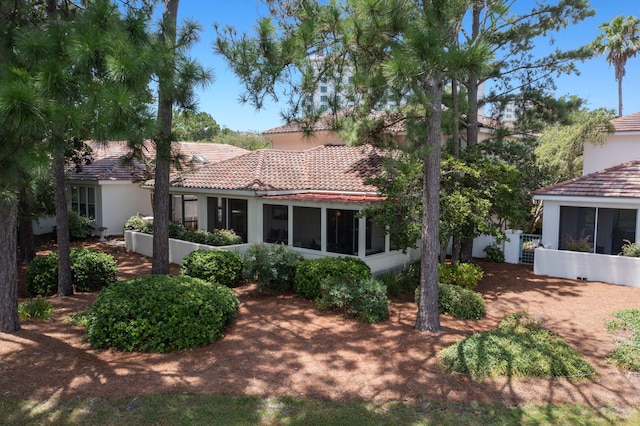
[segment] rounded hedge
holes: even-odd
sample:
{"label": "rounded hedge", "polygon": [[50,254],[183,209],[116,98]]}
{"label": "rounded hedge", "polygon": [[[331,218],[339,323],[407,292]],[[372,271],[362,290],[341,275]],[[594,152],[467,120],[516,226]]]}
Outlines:
{"label": "rounded hedge", "polygon": [[[448,315],[461,319],[480,319],[484,317],[486,313],[486,308],[484,300],[480,293],[456,285],[444,284],[438,284],[438,309],[441,314]],[[420,286],[415,290],[415,301],[419,305],[420,291]]]}
{"label": "rounded hedge", "polygon": [[236,253],[221,249],[203,249],[192,252],[183,259],[180,271],[182,275],[197,278],[231,287],[238,285],[242,277],[243,268],[242,257]]}
{"label": "rounded hedge", "polygon": [[[110,255],[95,249],[79,248],[73,248],[70,253],[71,261],[72,283],[75,291],[84,292],[96,291],[116,282],[118,269],[116,260]],[[27,293],[32,296],[51,296],[57,294],[58,278],[58,252],[53,252],[46,256],[37,256],[31,263],[26,274]]]}
{"label": "rounded hedge", "polygon": [[144,351],[165,353],[170,351],[206,345],[223,337],[223,327],[231,322],[239,308],[239,302],[233,291],[224,286],[199,279],[185,276],[151,275],[118,282],[102,291],[89,311],[87,325],[88,342],[95,348],[116,348],[122,351]]}
{"label": "rounded hedge", "polygon": [[274,292],[292,290],[294,282],[296,271],[303,259],[302,255],[289,249],[286,245],[278,244],[273,245],[257,244],[253,244],[247,250],[243,257],[244,270],[243,274],[246,279],[257,282],[257,286],[261,291]]}
{"label": "rounded hedge", "polygon": [[308,259],[301,262],[297,269],[295,277],[294,289],[301,297],[309,299],[316,299],[320,294],[320,287],[324,279],[328,279],[345,282],[356,282],[372,276],[370,268],[365,262],[358,258],[352,257],[339,257],[337,258],[328,258]]}

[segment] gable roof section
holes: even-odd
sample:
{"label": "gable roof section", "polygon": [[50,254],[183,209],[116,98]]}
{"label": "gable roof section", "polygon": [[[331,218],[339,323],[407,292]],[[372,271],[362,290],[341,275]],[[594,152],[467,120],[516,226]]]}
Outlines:
{"label": "gable roof section", "polygon": [[347,192],[377,192],[376,188],[363,182],[367,178],[378,176],[382,170],[382,156],[381,151],[371,146],[354,147],[342,145],[327,145],[303,151],[271,150],[267,149],[252,152],[220,163],[208,165],[196,170],[175,174],[170,185],[175,188],[263,191],[322,191]]}
{"label": "gable roof section", "polygon": [[534,195],[541,196],[595,197],[628,198],[640,198],[640,157],[638,159],[567,181],[551,186],[534,191]]}
{"label": "gable roof section", "polygon": [[632,114],[610,120],[614,126],[616,132],[633,132],[640,131],[640,112]]}
{"label": "gable roof section", "polygon": [[[122,160],[130,151],[125,141],[110,141],[105,144],[93,140],[86,143],[93,149],[93,162],[88,165],[83,165],[82,170],[78,172],[72,171],[72,180],[96,180],[129,181],[140,179],[146,169],[145,163],[134,159],[131,164],[126,166],[122,165]],[[231,145],[199,142],[177,142],[176,147],[184,157],[186,161],[193,160],[193,164],[197,167],[201,165],[223,161],[251,151]],[[153,143],[145,142],[145,155],[151,158],[155,157],[155,148]]]}

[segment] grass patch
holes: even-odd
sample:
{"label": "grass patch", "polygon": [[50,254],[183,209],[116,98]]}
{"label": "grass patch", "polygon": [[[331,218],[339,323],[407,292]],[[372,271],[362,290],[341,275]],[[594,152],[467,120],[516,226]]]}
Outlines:
{"label": "grass patch", "polygon": [[569,424],[598,425],[631,425],[640,423],[640,411],[637,407],[624,411],[609,407],[594,407],[583,405],[532,405],[516,407],[471,402],[467,404],[455,403],[424,402],[419,404],[404,404],[395,402],[380,404],[361,402],[338,402],[288,398],[270,398],[180,395],[154,395],[131,398],[117,398],[53,399],[42,401],[0,398],[0,409],[7,424],[48,424],[63,425],[86,424],[96,425],[119,424],[133,424],[137,425],[158,424],[186,425],[195,424],[254,425],[389,425],[471,425],[475,424],[492,425],[546,425]]}
{"label": "grass patch", "polygon": [[607,361],[619,368],[632,371],[640,371],[640,309],[627,309],[619,311],[613,313],[614,319],[607,322],[607,329],[610,333],[621,334],[621,336],[614,351],[607,357]]}
{"label": "grass patch", "polygon": [[89,309],[85,309],[85,310],[74,312],[69,315],[63,317],[63,321],[68,324],[72,326],[81,327],[87,327],[89,316]]}
{"label": "grass patch", "polygon": [[439,355],[440,364],[445,371],[466,375],[475,380],[481,380],[488,377],[533,377],[548,378],[559,377],[582,378],[591,377],[595,372],[594,368],[578,353],[559,337],[542,327],[540,323],[530,318],[525,312],[506,315],[497,329],[472,335],[442,350]]}
{"label": "grass patch", "polygon": [[51,301],[41,297],[35,297],[37,298],[28,299],[18,304],[18,315],[21,320],[45,320],[51,318],[54,313],[54,307]]}

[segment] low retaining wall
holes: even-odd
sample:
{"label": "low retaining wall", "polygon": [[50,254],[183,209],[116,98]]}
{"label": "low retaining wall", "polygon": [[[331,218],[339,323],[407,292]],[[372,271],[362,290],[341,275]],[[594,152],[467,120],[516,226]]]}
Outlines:
{"label": "low retaining wall", "polygon": [[[243,254],[251,244],[244,244],[216,247],[208,245],[169,238],[169,262],[175,264],[181,264],[183,259],[194,250],[219,248]],[[125,246],[128,251],[132,251],[151,258],[153,254],[153,235],[132,231],[125,231]]]}
{"label": "low retaining wall", "polygon": [[534,273],[540,275],[546,275],[554,277],[594,281],[640,287],[640,258],[576,252],[563,250],[556,250],[539,247],[535,250]]}

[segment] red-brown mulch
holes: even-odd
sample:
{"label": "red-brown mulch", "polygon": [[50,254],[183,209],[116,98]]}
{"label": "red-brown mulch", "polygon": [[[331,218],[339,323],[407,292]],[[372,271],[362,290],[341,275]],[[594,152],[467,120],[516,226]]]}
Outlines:
{"label": "red-brown mulch", "polygon": [[[479,321],[464,321],[441,315],[442,332],[435,334],[415,332],[416,305],[410,301],[393,300],[390,320],[373,325],[343,319],[335,314],[318,311],[313,303],[291,295],[270,296],[261,294],[250,283],[235,289],[242,306],[234,322],[227,330],[224,339],[202,348],[165,354],[123,353],[113,350],[94,350],[81,340],[85,330],[65,324],[62,317],[91,305],[96,294],[79,294],[64,298],[51,298],[57,310],[54,319],[44,322],[26,321],[16,334],[0,334],[0,396],[25,398],[134,396],[143,394],[174,393],[304,397],[336,400],[399,401],[481,401],[511,404],[555,402],[582,403],[599,406],[609,403],[619,406],[640,405],[640,375],[621,371],[605,362],[605,357],[615,347],[616,337],[606,332],[605,324],[615,310],[640,306],[640,289],[613,285],[536,276],[528,266],[478,262],[486,274],[478,288],[487,302],[487,317]],[[598,372],[594,380],[560,379],[492,379],[479,382],[442,373],[436,359],[439,350],[469,334],[495,328],[505,314],[524,309],[582,353]],[[120,266],[120,279],[150,272],[150,259],[110,245],[98,245],[115,256]]]}

